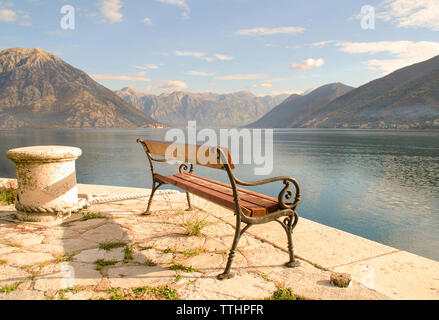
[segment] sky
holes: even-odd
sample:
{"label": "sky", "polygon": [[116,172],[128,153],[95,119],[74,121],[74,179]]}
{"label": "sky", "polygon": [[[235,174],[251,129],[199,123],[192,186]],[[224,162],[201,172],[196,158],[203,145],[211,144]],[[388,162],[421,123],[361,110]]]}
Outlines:
{"label": "sky", "polygon": [[55,54],[73,66],[86,72],[95,80],[112,90],[117,90],[128,86],[142,92],[157,94],[168,93],[175,91],[229,93],[245,90],[259,96],[287,93],[305,93],[321,85],[338,82],[357,87],[402,67],[426,60],[439,54],[439,0],[332,0],[112,0],[0,0],[0,50],[18,47],[29,48],[38,47]]}

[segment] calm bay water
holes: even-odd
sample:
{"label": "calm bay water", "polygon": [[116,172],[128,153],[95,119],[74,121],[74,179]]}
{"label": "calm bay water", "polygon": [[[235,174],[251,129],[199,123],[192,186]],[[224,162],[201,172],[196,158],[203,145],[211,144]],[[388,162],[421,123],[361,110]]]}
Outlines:
{"label": "calm bay water", "polygon": [[[279,129],[274,132],[274,172],[269,176],[288,175],[298,179],[304,195],[298,209],[301,216],[366,238],[439,261],[439,131],[379,131]],[[8,149],[34,145],[64,145],[81,147],[83,154],[76,162],[78,183],[100,184],[151,188],[151,179],[147,161],[141,146],[136,143],[136,138],[162,140],[166,130],[156,129],[136,130],[45,130],[23,131],[0,131],[0,177],[15,178],[14,164],[4,156]],[[235,174],[245,180],[258,180],[265,177],[254,177],[252,166],[238,165]],[[226,173],[212,169],[196,167],[196,172],[227,183]],[[253,189],[275,196],[280,192],[280,185],[272,184]],[[173,174],[177,168],[165,164],[162,171],[166,174]]]}

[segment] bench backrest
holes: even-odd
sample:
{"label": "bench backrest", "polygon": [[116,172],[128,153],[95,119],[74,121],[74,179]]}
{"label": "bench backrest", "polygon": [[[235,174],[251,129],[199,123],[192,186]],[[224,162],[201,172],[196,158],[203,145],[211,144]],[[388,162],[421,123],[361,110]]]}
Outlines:
{"label": "bench backrest", "polygon": [[[230,152],[228,148],[223,147],[200,145],[181,144],[169,142],[148,140],[137,140],[144,144],[150,154],[165,158],[167,160],[175,160],[218,169],[224,169],[224,161],[233,170],[236,166],[233,164]],[[223,154],[226,159],[221,160],[220,156],[218,153],[218,148],[221,148]]]}

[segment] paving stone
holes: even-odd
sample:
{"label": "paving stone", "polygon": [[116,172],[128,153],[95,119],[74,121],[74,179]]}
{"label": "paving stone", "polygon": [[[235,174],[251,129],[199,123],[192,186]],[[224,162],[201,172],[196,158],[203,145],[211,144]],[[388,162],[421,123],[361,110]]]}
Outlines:
{"label": "paving stone", "polygon": [[7,294],[4,293],[0,294],[0,300],[46,300],[46,298],[43,292],[41,292],[33,290],[25,290],[21,291],[15,291],[11,293]]}
{"label": "paving stone", "polygon": [[89,230],[82,234],[82,238],[86,240],[94,241],[95,242],[100,243],[108,241],[123,241],[126,235],[125,233],[118,224],[111,223],[107,223],[103,225],[93,229]]}
{"label": "paving stone", "polygon": [[147,286],[163,286],[172,284],[175,273],[174,271],[163,268],[159,266],[121,266],[108,269],[108,277],[111,287],[131,288]]}
{"label": "paving stone", "polygon": [[13,285],[18,282],[19,282],[23,281],[27,279],[32,275],[27,272],[21,269],[12,267],[8,265],[0,265],[0,287],[3,287]]}
{"label": "paving stone", "polygon": [[199,248],[202,248],[205,242],[205,237],[187,236],[180,234],[169,234],[171,235],[162,236],[154,238],[141,244],[147,246],[154,246],[154,248],[161,250],[171,249],[179,252],[187,250],[191,250]]}
{"label": "paving stone", "polygon": [[133,256],[134,261],[138,262],[139,263],[144,264],[148,262],[152,262],[156,264],[169,264],[174,258],[174,254],[170,253],[164,253],[163,251],[152,249],[148,249],[150,250],[145,250],[137,252]]}
{"label": "paving stone", "polygon": [[266,281],[259,276],[254,274],[245,273],[236,275],[233,279],[227,280],[219,280],[214,277],[205,277],[197,279],[192,283],[178,290],[180,298],[184,300],[192,300],[196,299],[207,300],[254,299],[262,299],[268,297],[277,289],[273,282]]}
{"label": "paving stone", "polygon": [[273,266],[281,266],[289,261],[289,254],[266,243],[259,242],[256,246],[245,247],[240,249],[240,253],[244,255],[250,267]]}
{"label": "paving stone", "polygon": [[89,219],[89,220],[73,222],[65,225],[65,228],[71,230],[76,231],[80,231],[78,232],[89,230],[97,227],[108,222],[108,220],[106,219]]}
{"label": "paving stone", "polygon": [[34,289],[42,291],[56,291],[63,289],[71,288],[75,286],[91,286],[96,285],[101,281],[102,277],[101,273],[95,269],[96,266],[92,264],[69,262],[64,263],[46,265],[35,279]]}
{"label": "paving stone", "polygon": [[28,247],[36,245],[41,244],[44,239],[44,235],[37,234],[30,232],[32,233],[10,233],[3,237],[3,240],[8,243],[12,243],[21,245],[23,247]]}
{"label": "paving stone", "polygon": [[78,262],[93,263],[100,259],[107,260],[113,260],[122,261],[124,258],[124,247],[119,248],[115,248],[108,251],[104,250],[98,248],[94,249],[85,250],[78,254],[74,256],[73,261]]}
{"label": "paving stone", "polygon": [[54,240],[51,242],[47,244],[53,246],[54,246],[62,248],[63,252],[66,254],[75,254],[87,249],[90,249],[95,248],[99,245],[97,243],[92,241],[86,240],[79,238],[72,238],[70,239],[60,239]]}
{"label": "paving stone", "polygon": [[13,252],[2,256],[2,259],[6,260],[10,266],[16,266],[20,267],[24,266],[29,266],[39,264],[43,262],[54,260],[54,256],[48,253],[32,252]]}
{"label": "paving stone", "polygon": [[5,245],[0,245],[0,256],[7,253],[12,252],[19,250],[19,248]]}
{"label": "paving stone", "polygon": [[67,293],[64,298],[70,300],[88,300],[102,298],[106,299],[109,295],[109,294],[105,292],[99,292],[84,290],[86,291],[81,291],[77,293]]}
{"label": "paving stone", "polygon": [[201,253],[194,256],[181,260],[183,265],[202,271],[204,270],[208,270],[225,267],[226,256],[222,254],[212,253]]}

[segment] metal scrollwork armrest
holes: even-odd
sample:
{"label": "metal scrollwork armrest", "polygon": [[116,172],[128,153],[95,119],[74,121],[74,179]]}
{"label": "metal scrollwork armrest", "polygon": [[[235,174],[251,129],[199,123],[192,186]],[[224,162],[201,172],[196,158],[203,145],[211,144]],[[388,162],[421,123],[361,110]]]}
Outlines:
{"label": "metal scrollwork armrest", "polygon": [[194,169],[194,168],[193,164],[188,164],[184,163],[182,164],[181,164],[179,168],[179,172],[180,174],[185,173],[193,173]]}
{"label": "metal scrollwork armrest", "polygon": [[[294,178],[285,176],[276,177],[257,181],[249,182],[245,181],[235,178],[236,184],[244,186],[257,186],[275,182],[282,181],[285,186],[280,192],[278,196],[279,205],[283,209],[295,209],[300,201],[301,199],[301,194],[300,187],[298,183]],[[290,185],[293,184],[295,188],[295,193],[292,192]],[[295,196],[293,202],[286,202],[293,198],[293,193]]]}

